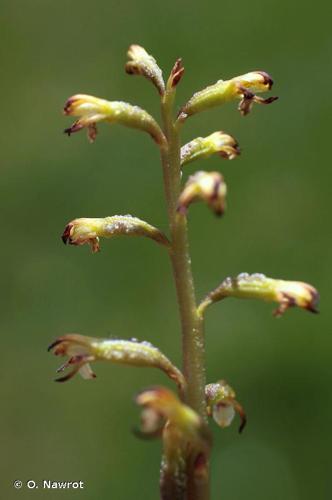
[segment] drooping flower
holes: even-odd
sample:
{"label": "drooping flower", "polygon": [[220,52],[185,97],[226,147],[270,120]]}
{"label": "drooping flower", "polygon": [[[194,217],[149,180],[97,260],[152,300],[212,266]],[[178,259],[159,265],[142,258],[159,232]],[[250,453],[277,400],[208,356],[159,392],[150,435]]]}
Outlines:
{"label": "drooping flower", "polygon": [[276,97],[263,98],[257,96],[256,93],[265,92],[271,89],[273,84],[272,78],[265,71],[253,71],[228,80],[220,80],[213,85],[209,86],[193,95],[191,99],[182,107],[178,119],[180,122],[185,120],[189,116],[213,107],[218,106],[235,99],[240,99],[240,103],[238,108],[243,116],[249,113],[254,102],[260,104],[270,104],[278,98]]}
{"label": "drooping flower", "polygon": [[198,137],[185,145],[181,149],[181,165],[185,165],[185,164],[198,159],[205,159],[214,154],[218,154],[222,158],[230,160],[236,158],[240,153],[237,141],[231,136],[221,131],[217,131],[206,137]]}
{"label": "drooping flower", "polygon": [[250,275],[247,273],[242,273],[234,278],[228,277],[214,290],[208,294],[199,307],[200,314],[202,314],[208,305],[221,300],[227,297],[246,298],[260,299],[264,301],[271,301],[278,302],[279,306],[274,313],[275,316],[281,316],[288,308],[296,306],[317,314],[317,307],[319,299],[319,293],[313,286],[303,282],[282,280],[269,278],[262,274],[257,273]]}
{"label": "drooping flower", "polygon": [[101,361],[109,361],[118,364],[132,365],[139,367],[153,367],[158,368],[165,372],[169,377],[175,381],[181,391],[183,391],[185,384],[184,378],[182,374],[161,351],[150,343],[145,341],[140,342],[135,339],[129,340],[96,338],[75,334],[70,334],[60,337],[49,346],[48,350],[53,352],[55,355],[68,356],[69,358],[57,371],[62,372],[69,368],[73,369],[66,374],[55,380],[61,383],[72,378],[78,372],[83,378],[88,379],[96,377],[90,366],[90,362]]}
{"label": "drooping flower", "polygon": [[139,129],[146,132],[160,145],[165,144],[165,137],[159,126],[152,116],[139,107],[120,101],[109,101],[89,95],[83,94],[78,94],[69,98],[65,104],[64,109],[64,114],[71,116],[79,117],[71,127],[64,130],[69,136],[73,133],[77,132],[84,128],[88,129],[88,137],[91,142],[95,140],[97,132],[96,124],[102,121],[121,124],[133,128]]}
{"label": "drooping flower", "polygon": [[158,229],[144,221],[136,217],[130,215],[120,216],[115,216],[100,218],[82,218],[76,219],[68,223],[62,235],[62,239],[65,244],[80,246],[86,243],[90,245],[93,253],[100,251],[99,238],[111,238],[122,235],[131,236],[145,236],[167,247],[169,246],[169,242],[166,236]]}
{"label": "drooping flower", "polygon": [[247,420],[246,415],[243,408],[237,400],[236,402],[236,394],[233,388],[224,380],[221,380],[216,383],[206,385],[205,391],[208,415],[213,417],[213,418],[218,425],[223,428],[230,426],[235,416],[236,411],[238,413],[241,419],[241,423],[239,429],[240,434],[243,430]]}

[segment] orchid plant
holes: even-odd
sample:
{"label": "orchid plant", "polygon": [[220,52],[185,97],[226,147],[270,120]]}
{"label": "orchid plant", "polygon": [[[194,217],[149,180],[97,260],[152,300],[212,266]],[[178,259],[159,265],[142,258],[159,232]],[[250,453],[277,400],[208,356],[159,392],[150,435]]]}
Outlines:
{"label": "orchid plant", "polygon": [[78,118],[65,132],[70,135],[85,128],[91,143],[96,139],[98,122],[117,123],[149,133],[160,152],[169,224],[169,237],[149,223],[129,215],[117,215],[100,218],[78,218],[67,224],[62,236],[63,242],[72,245],[89,244],[93,253],[100,250],[100,238],[110,238],[122,235],[148,237],[164,248],[171,260],[181,322],[183,367],[181,371],[156,347],[147,341],[94,338],[75,334],[64,335],[53,342],[48,349],[56,355],[67,356],[67,360],[58,370],[61,374],[56,380],[63,383],[78,373],[87,380],[95,377],[90,365],[96,361],[107,361],[143,367],[158,367],[176,384],[175,391],[159,386],[146,389],[136,396],[136,402],[143,409],[138,435],[162,438],[163,447],[160,478],[161,500],[207,500],[209,496],[209,459],[212,442],[208,424],[209,416],[222,428],[229,426],[237,412],[241,420],[239,431],[244,430],[246,415],[231,386],[224,380],[206,384],[205,372],[204,319],[208,306],[228,297],[253,298],[278,303],[276,315],[280,316],[290,307],[296,306],[317,313],[318,292],[307,283],[268,278],[261,274],[240,274],[236,277],[227,277],[198,304],[196,298],[188,243],[187,218],[191,203],[199,201],[205,202],[217,216],[225,213],[227,189],[223,176],[218,172],[200,171],[189,177],[182,188],[182,174],[187,163],[208,158],[216,154],[227,161],[238,157],[240,150],[235,139],[223,131],[216,131],[205,137],[199,137],[181,147],[180,134],[190,116],[231,101],[239,101],[238,108],[242,115],[249,114],[254,104],[271,104],[277,97],[262,98],[256,94],[270,90],[273,84],[272,78],[264,71],[254,71],[226,80],[222,80],[194,94],[176,116],[174,109],[176,90],[184,72],[181,59],[177,59],[166,83],[156,60],[138,45],[131,45],[128,52],[128,61],[125,68],[128,74],[143,76],[155,86],[160,97],[162,125],[143,109],[121,101],[109,101],[85,94],[73,95],[65,103],[64,114]]}

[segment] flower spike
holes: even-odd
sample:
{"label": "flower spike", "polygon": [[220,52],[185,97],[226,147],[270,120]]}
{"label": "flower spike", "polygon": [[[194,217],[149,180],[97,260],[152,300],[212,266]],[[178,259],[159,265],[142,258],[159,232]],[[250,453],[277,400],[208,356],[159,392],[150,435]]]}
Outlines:
{"label": "flower spike", "polygon": [[65,244],[75,245],[79,246],[86,243],[90,244],[93,253],[100,251],[99,240],[100,237],[110,238],[122,235],[133,236],[144,236],[149,238],[164,246],[169,247],[169,241],[165,235],[155,227],[140,219],[130,215],[120,216],[115,216],[100,218],[81,218],[71,221],[66,227],[62,235],[62,239]]}
{"label": "flower spike", "polygon": [[198,200],[202,200],[206,202],[214,212],[216,215],[221,216],[224,212],[226,203],[225,201],[227,188],[222,175],[218,172],[208,172],[200,171],[192,176],[190,176],[179,198],[177,211],[182,214],[185,215],[190,204]]}
{"label": "flower spike", "polygon": [[79,117],[73,125],[64,131],[70,136],[73,133],[77,132],[84,128],[88,128],[88,137],[91,143],[95,140],[97,132],[96,123],[103,121],[110,123],[118,123],[133,128],[139,129],[148,133],[158,145],[165,145],[165,138],[163,133],[159,126],[152,116],[144,110],[140,108],[121,101],[109,101],[92,96],[83,94],[78,94],[69,98],[66,103],[64,109],[64,114],[66,115]]}
{"label": "flower spike", "polygon": [[209,293],[201,303],[198,309],[199,314],[203,315],[206,308],[211,304],[219,301],[227,297],[246,298],[255,298],[270,302],[271,301],[278,302],[279,306],[274,313],[275,316],[281,316],[288,308],[296,306],[317,314],[317,307],[319,299],[318,291],[312,286],[306,283],[301,282],[280,280],[269,278],[262,274],[253,274],[243,273],[234,278],[227,277],[216,289]]}
{"label": "flower spike", "polygon": [[189,142],[181,148],[181,166],[195,160],[209,158],[211,155],[216,154],[225,159],[231,160],[237,157],[240,153],[237,141],[231,136],[221,131],[217,131],[206,137],[199,137]]}
{"label": "flower spike", "polygon": [[156,61],[152,56],[147,53],[143,47],[134,44],[129,47],[127,55],[129,59],[125,66],[125,69],[128,74],[134,74],[143,76],[152,82],[158,90],[159,94],[163,95],[165,91],[165,86],[162,74],[162,71],[159,67]]}
{"label": "flower spike", "polygon": [[221,80],[214,84],[194,94],[190,100],[184,105],[180,112],[178,119],[180,122],[185,120],[189,116],[213,107],[218,106],[235,99],[240,99],[239,109],[242,115],[248,114],[254,102],[261,104],[270,104],[278,98],[272,97],[266,99],[256,96],[256,92],[264,92],[270,90],[273,84],[273,80],[268,74],[262,71],[254,71],[225,81]]}
{"label": "flower spike", "polygon": [[236,412],[240,415],[241,422],[239,429],[239,433],[242,432],[246,424],[247,418],[242,406],[236,400],[236,394],[230,385],[229,386],[225,380],[221,380],[216,383],[206,385],[205,391],[208,415],[213,417],[213,418],[218,425],[223,428],[230,426],[234,418]]}
{"label": "flower spike", "polygon": [[129,340],[96,338],[84,336],[77,334],[70,334],[60,337],[49,346],[48,350],[53,352],[55,355],[68,356],[68,361],[58,368],[57,372],[62,372],[68,368],[73,367],[72,371],[57,379],[58,382],[64,382],[72,378],[78,371],[84,379],[94,379],[95,375],[91,369],[90,363],[96,361],[110,361],[117,364],[133,365],[139,367],[153,367],[158,368],[165,372],[168,376],[176,382],[181,391],[184,389],[185,383],[184,378],[182,374],[161,351],[148,342],[144,341],[140,342],[135,339]]}

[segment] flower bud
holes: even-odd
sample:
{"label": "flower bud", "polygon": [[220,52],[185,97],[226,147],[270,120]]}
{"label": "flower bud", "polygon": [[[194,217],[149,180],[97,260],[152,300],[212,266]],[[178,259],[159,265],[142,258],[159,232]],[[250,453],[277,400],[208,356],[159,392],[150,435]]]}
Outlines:
{"label": "flower bud", "polygon": [[111,238],[122,235],[133,236],[144,236],[150,238],[163,245],[169,248],[169,242],[166,236],[159,230],[144,221],[130,215],[120,216],[115,216],[100,218],[82,218],[76,219],[67,224],[62,236],[63,243],[67,244],[80,246],[86,243],[90,244],[93,253],[98,252],[100,248],[99,245],[99,237]]}
{"label": "flower bud", "polygon": [[182,78],[184,71],[185,71],[182,63],[182,59],[180,58],[178,59],[177,59],[171,71],[170,76],[167,83],[167,90],[171,90],[178,85],[178,84]]}
{"label": "flower bud", "polygon": [[77,121],[70,127],[64,130],[69,135],[86,127],[88,130],[89,141],[93,142],[97,133],[96,122],[105,121],[109,123],[118,123],[133,128],[139,129],[150,134],[153,139],[160,145],[166,144],[164,135],[156,121],[144,110],[140,108],[121,101],[109,101],[80,93],[69,98],[66,103],[63,111],[67,115],[79,117]]}
{"label": "flower bud", "polygon": [[76,334],[69,334],[59,338],[49,346],[48,351],[52,350],[55,355],[68,356],[69,360],[56,371],[61,372],[73,365],[73,370],[55,381],[62,382],[69,380],[78,372],[85,378],[94,378],[95,374],[92,371],[89,363],[96,361],[109,361],[119,364],[131,365],[139,367],[153,367],[158,368],[166,373],[170,378],[174,380],[180,389],[183,390],[185,384],[183,375],[170,361],[161,351],[148,342],[144,341],[140,342],[135,339],[130,340],[112,339],[103,339],[84,336]]}
{"label": "flower bud", "polygon": [[131,45],[128,50],[127,56],[130,60],[125,64],[125,69],[128,74],[135,74],[142,75],[153,83],[158,90],[159,94],[163,95],[165,91],[165,86],[162,74],[162,72],[154,58],[146,52],[144,48],[138,45]]}
{"label": "flower bud", "polygon": [[221,300],[226,297],[247,298],[251,298],[260,299],[268,302],[273,301],[278,302],[279,306],[274,313],[275,316],[281,316],[288,308],[296,306],[317,314],[317,307],[319,299],[319,295],[316,289],[312,286],[306,283],[301,282],[280,280],[268,278],[263,274],[253,274],[243,273],[234,278],[228,277],[214,290],[205,298],[199,307],[199,313],[203,314],[206,307],[210,304]]}
{"label": "flower bud", "polygon": [[246,415],[241,405],[235,399],[236,395],[234,390],[229,386],[225,380],[218,381],[220,382],[209,384],[205,387],[205,391],[208,415],[213,417],[213,418],[218,425],[223,428],[230,426],[235,416],[235,412],[239,413],[241,420],[241,424],[238,431],[241,433],[245,426],[246,422]]}
{"label": "flower bud", "polygon": [[191,176],[190,176],[179,198],[177,211],[182,214],[186,214],[189,205],[194,202],[200,200],[205,201],[210,207],[216,215],[221,216],[224,212],[226,203],[225,201],[227,188],[222,175],[218,172],[208,172],[200,171]]}
{"label": "flower bud", "polygon": [[220,155],[222,158],[231,160],[240,154],[238,144],[233,137],[221,131],[217,131],[206,137],[199,137],[186,144],[181,149],[181,165],[185,164],[198,159],[205,159],[210,157],[211,155],[216,154]]}
{"label": "flower bud", "polygon": [[266,73],[262,71],[255,71],[234,78],[226,81],[220,80],[216,83],[194,94],[181,110],[179,117],[179,121],[184,121],[187,117],[210,108],[224,104],[235,99],[240,99],[239,109],[242,115],[247,114],[251,109],[253,103],[268,104],[277,99],[277,97],[272,97],[265,99],[254,95],[258,92],[264,92],[270,90],[273,84],[272,78]]}

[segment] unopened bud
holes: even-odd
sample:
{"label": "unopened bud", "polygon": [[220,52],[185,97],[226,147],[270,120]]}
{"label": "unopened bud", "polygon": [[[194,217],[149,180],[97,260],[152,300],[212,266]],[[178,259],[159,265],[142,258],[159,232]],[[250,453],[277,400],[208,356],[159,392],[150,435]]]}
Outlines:
{"label": "unopened bud", "polygon": [[142,75],[153,83],[158,90],[158,91],[162,96],[165,90],[165,86],[162,74],[162,72],[154,58],[146,52],[144,48],[138,45],[131,45],[128,50],[127,54],[129,59],[125,66],[125,69],[128,74],[135,74]]}
{"label": "unopened bud", "polygon": [[167,83],[167,89],[171,90],[172,89],[177,86],[181,79],[185,70],[184,69],[181,58],[179,58],[175,63],[170,74],[170,76]]}
{"label": "unopened bud", "polygon": [[246,298],[258,299],[269,302],[271,301],[278,302],[279,306],[274,313],[275,316],[281,316],[288,308],[296,306],[317,314],[317,306],[319,299],[319,295],[316,289],[312,286],[306,283],[294,281],[288,281],[268,278],[263,274],[253,274],[243,273],[234,278],[228,277],[214,290],[203,300],[198,310],[202,315],[207,306],[212,303],[217,302],[227,297]]}
{"label": "unopened bud", "polygon": [[217,154],[223,158],[231,160],[240,154],[240,152],[237,141],[231,136],[221,131],[217,131],[206,137],[199,137],[189,142],[181,148],[181,165],[185,164],[198,159],[204,159],[209,158],[212,154]]}
{"label": "unopened bud", "polygon": [[190,176],[179,198],[178,205],[178,212],[185,215],[189,206],[193,202],[200,200],[205,201],[215,214],[219,216],[223,215],[226,203],[225,201],[227,190],[223,177],[219,172],[208,172],[200,171],[191,176]]}
{"label": "unopened bud", "polygon": [[103,121],[110,123],[118,123],[133,128],[139,129],[148,133],[159,145],[163,145],[165,141],[164,135],[156,121],[144,110],[140,108],[121,101],[109,101],[92,96],[82,94],[78,94],[69,98],[65,104],[64,111],[66,115],[79,117],[73,125],[65,130],[69,136],[74,133],[84,128],[88,128],[88,136],[91,142],[93,142],[97,133],[96,123]]}
{"label": "unopened bud", "polygon": [[235,99],[240,99],[239,110],[244,115],[250,111],[253,103],[268,104],[277,99],[277,97],[271,97],[266,99],[256,96],[256,93],[264,92],[270,90],[273,84],[272,78],[266,73],[262,71],[254,71],[225,81],[221,80],[214,84],[194,94],[192,98],[182,107],[179,117],[179,121],[183,121],[189,116],[213,107],[218,106]]}
{"label": "unopened bud", "polygon": [[154,240],[158,243],[163,245],[169,247],[169,241],[165,235],[155,227],[140,219],[129,215],[121,216],[115,216],[100,218],[81,218],[71,221],[66,227],[62,236],[62,239],[65,244],[75,245],[79,246],[88,243],[91,247],[93,253],[98,252],[100,248],[99,243],[99,238],[103,237],[110,238],[122,235],[133,236],[144,236]]}

